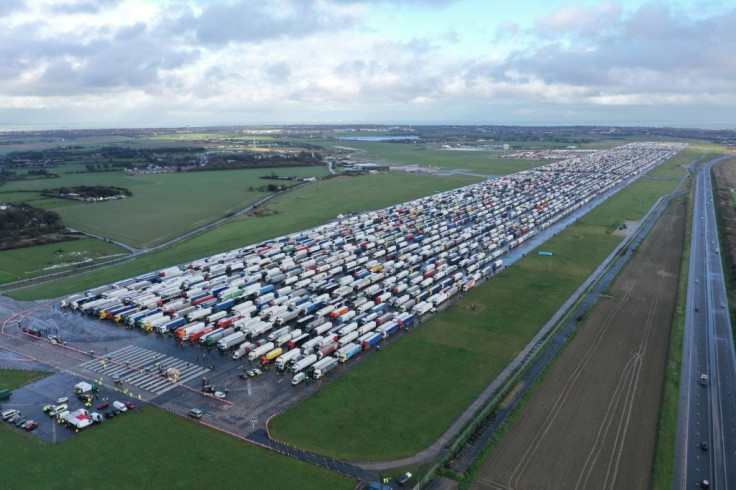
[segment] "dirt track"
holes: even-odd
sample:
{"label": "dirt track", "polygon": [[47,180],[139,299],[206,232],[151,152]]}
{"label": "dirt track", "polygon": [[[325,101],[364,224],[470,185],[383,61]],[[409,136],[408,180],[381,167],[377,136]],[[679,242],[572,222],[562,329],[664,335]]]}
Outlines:
{"label": "dirt track", "polygon": [[473,485],[475,489],[626,488],[649,488],[656,443],[658,418],[670,327],[675,303],[684,237],[685,206],[676,204],[664,214],[612,288],[612,297],[601,300],[523,410],[514,424],[482,467]]}

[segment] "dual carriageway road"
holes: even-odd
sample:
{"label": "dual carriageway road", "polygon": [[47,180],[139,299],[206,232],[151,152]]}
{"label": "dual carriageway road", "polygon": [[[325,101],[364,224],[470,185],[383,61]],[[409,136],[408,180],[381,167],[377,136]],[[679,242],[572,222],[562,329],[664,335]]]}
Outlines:
{"label": "dual carriageway road", "polygon": [[720,250],[711,179],[711,169],[719,160],[704,165],[697,173],[694,207],[686,317],[683,350],[674,487],[680,489],[691,488],[695,486],[715,488],[736,488],[736,359]]}

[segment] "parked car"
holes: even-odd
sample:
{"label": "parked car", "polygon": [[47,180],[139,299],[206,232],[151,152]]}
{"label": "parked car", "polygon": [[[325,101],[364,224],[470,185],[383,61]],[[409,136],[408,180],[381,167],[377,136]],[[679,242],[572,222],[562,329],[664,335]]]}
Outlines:
{"label": "parked car", "polygon": [[109,402],[105,401],[97,405],[97,408],[98,410],[102,410],[107,408],[110,406]]}
{"label": "parked car", "polygon": [[105,417],[109,419],[113,418],[116,414],[115,414],[114,410],[110,409],[112,410],[107,410],[105,413]]}
{"label": "parked car", "polygon": [[128,401],[125,403],[126,408],[132,410],[136,408],[134,404],[132,402]]}
{"label": "parked car", "polygon": [[226,393],[225,393],[221,391],[215,391],[214,396],[218,398],[223,399],[226,397]]}
{"label": "parked car", "polygon": [[56,404],[62,404],[68,402],[68,397],[62,397],[58,399],[57,400]]}
{"label": "parked car", "polygon": [[407,472],[403,474],[398,478],[398,483],[403,486],[405,484],[412,478],[412,473],[408,472]]}
{"label": "parked car", "polygon": [[30,431],[35,430],[38,426],[38,422],[31,420],[25,424],[24,428],[26,431]]}
{"label": "parked car", "polygon": [[202,410],[197,408],[192,408],[188,410],[188,415],[194,418],[201,418],[203,414]]}
{"label": "parked car", "polygon": [[2,412],[2,419],[4,420],[8,420],[12,417],[15,416],[20,413],[17,409],[7,409]]}

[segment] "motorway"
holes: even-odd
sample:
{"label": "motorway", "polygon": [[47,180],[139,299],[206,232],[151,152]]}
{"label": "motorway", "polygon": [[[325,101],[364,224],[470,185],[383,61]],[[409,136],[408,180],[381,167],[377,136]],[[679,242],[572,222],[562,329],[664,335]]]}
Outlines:
{"label": "motorway", "polygon": [[[711,168],[718,161],[712,161],[702,167],[697,175],[693,220],[686,318],[683,350],[674,487],[683,489],[695,486],[706,487],[705,480],[710,488],[736,488],[736,359],[726,291],[721,260],[711,180]],[[708,376],[708,380],[700,380],[703,374]]]}

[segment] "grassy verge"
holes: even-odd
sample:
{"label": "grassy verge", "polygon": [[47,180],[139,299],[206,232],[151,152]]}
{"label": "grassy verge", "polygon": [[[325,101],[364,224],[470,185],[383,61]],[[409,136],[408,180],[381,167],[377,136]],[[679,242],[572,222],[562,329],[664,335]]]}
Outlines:
{"label": "grassy verge", "polygon": [[361,364],[298,406],[274,420],[270,431],[276,438],[318,453],[353,459],[381,460],[408,456],[426,447],[438,438],[441,434],[527,343],[548,319],[617,244],[620,240],[610,234],[611,226],[627,219],[639,219],[660,196],[672,190],[678,183],[673,179],[658,180],[645,177],[591,212],[583,219],[546,243],[543,248],[554,253],[553,257],[529,256],[459,301],[415,332],[393,344],[369,361]]}
{"label": "grassy verge", "polygon": [[31,300],[61,296],[168,266],[185,262],[240,247],[269,238],[298,231],[321,224],[335,218],[339,213],[375,209],[422,197],[437,191],[444,191],[470,184],[480,180],[474,177],[460,176],[441,178],[428,175],[394,174],[383,174],[355,178],[343,177],[315,183],[285,194],[271,201],[262,211],[259,217],[246,217],[236,219],[215,229],[160,252],[149,254],[121,265],[57,280],[50,283],[9,292],[8,296],[21,300]]}
{"label": "grassy verge", "polygon": [[[672,489],[674,465],[680,378],[682,361],[682,349],[684,333],[685,312],[687,297],[687,291],[693,212],[692,206],[688,205],[687,217],[685,227],[685,237],[679,286],[675,312],[671,329],[661,405],[655,457],[652,479],[652,485],[654,489]],[[688,201],[692,202],[692,191]]]}
{"label": "grassy verge", "polygon": [[[489,456],[513,425],[522,412],[524,408],[533,395],[535,390],[541,385],[549,371],[563,351],[562,348],[555,357],[539,376],[527,393],[522,397],[517,405],[496,432],[486,446],[469,466],[462,479],[459,486],[459,490],[466,490],[470,488],[480,470]],[[568,341],[568,343],[574,338],[574,334]]]}

